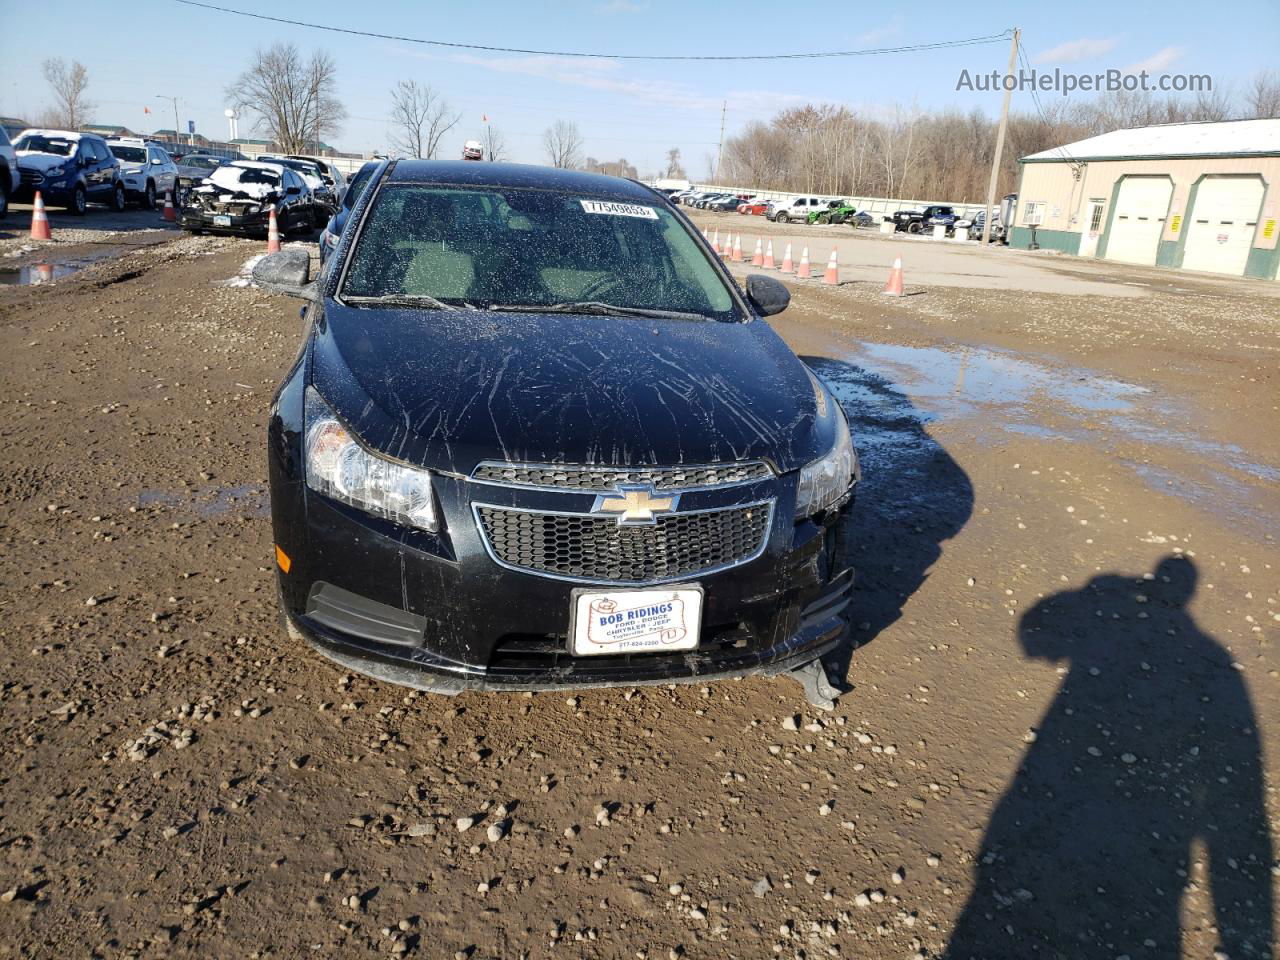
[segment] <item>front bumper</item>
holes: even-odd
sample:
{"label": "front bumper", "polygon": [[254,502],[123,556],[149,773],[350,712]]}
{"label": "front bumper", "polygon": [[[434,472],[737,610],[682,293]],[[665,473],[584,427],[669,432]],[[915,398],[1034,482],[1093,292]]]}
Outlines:
{"label": "front bumper", "polygon": [[43,202],[53,206],[65,206],[70,204],[75,182],[64,178],[59,178],[51,180],[40,175],[33,176],[29,173],[24,173],[12,192],[10,198],[12,202],[23,203],[33,203],[35,192],[40,191]]}
{"label": "front bumper", "polygon": [[[269,213],[259,213],[242,216],[217,214],[191,207],[185,207],[180,211],[179,226],[185,230],[201,230],[212,232],[258,237],[266,235],[268,231]],[[225,219],[227,223],[215,222],[218,217]]]}
{"label": "front bumper", "polygon": [[764,553],[743,565],[683,581],[699,583],[705,592],[699,647],[691,651],[576,657],[567,652],[572,590],[593,586],[501,567],[487,551],[471,510],[471,501],[492,498],[492,490],[460,478],[441,478],[437,493],[447,532],[437,536],[395,526],[318,495],[290,475],[290,460],[271,442],[272,508],[275,542],[289,559],[277,569],[281,609],[291,633],[345,668],[407,686],[446,694],[469,690],[526,690],[672,683],[790,671],[831,651],[845,639],[853,574],[839,565],[849,500],[817,521],[790,521],[794,491],[780,495]]}

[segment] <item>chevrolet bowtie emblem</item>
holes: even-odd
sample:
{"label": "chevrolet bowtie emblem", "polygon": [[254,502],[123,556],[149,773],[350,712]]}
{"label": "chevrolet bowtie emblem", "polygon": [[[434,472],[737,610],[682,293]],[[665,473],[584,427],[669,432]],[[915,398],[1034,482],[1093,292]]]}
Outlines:
{"label": "chevrolet bowtie emblem", "polygon": [[592,513],[603,513],[617,516],[619,525],[656,524],[657,515],[668,513],[675,510],[679,495],[675,494],[663,497],[656,496],[652,488],[647,486],[631,486],[619,485],[616,494],[598,495],[592,509]]}

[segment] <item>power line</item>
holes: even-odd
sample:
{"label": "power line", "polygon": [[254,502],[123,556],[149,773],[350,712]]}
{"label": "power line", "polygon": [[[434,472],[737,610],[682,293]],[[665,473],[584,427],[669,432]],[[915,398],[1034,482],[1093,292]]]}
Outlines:
{"label": "power line", "polygon": [[240,10],[192,0],[173,0],[180,4],[243,17],[342,34],[378,39],[484,52],[583,58],[647,61],[757,61],[857,57],[902,53],[1003,42],[1010,35],[1008,30],[994,35],[900,46],[855,50],[781,54],[691,55],[611,54],[576,51],[554,51],[452,42],[380,33],[296,20]]}

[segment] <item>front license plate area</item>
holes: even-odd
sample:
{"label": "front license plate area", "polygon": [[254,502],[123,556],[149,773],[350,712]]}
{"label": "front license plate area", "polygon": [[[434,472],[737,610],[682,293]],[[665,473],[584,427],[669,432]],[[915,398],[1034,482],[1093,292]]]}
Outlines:
{"label": "front license plate area", "polygon": [[230,226],[232,218],[228,215],[215,215],[213,219],[216,226]]}
{"label": "front license plate area", "polygon": [[574,589],[571,600],[570,653],[576,656],[615,655],[653,652],[658,653],[695,649],[699,644],[703,590],[698,585],[678,585],[664,588],[633,590],[598,590]]}

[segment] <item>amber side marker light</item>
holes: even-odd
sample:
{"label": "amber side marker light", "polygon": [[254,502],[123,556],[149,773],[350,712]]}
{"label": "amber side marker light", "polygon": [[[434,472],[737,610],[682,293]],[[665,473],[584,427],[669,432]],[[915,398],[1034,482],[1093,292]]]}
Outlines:
{"label": "amber side marker light", "polygon": [[277,545],[274,547],[276,561],[281,570],[286,574],[290,572],[291,560],[287,554]]}

